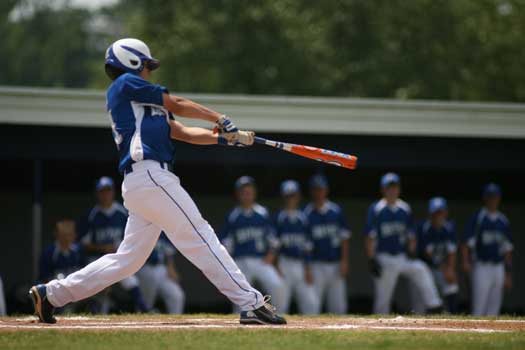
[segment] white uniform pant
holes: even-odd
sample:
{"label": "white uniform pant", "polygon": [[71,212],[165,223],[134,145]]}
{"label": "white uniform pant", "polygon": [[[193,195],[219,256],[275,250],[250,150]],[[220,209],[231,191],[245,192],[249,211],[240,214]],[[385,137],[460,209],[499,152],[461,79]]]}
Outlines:
{"label": "white uniform pant", "polygon": [[[433,268],[431,271],[436,285],[442,297],[446,297],[455,294],[459,292],[459,285],[456,283],[451,283],[447,282],[441,269],[437,268]],[[422,293],[417,286],[410,284],[410,291],[412,310],[415,314],[425,314],[427,310],[424,302],[422,297]]]}
{"label": "white uniform pant", "polygon": [[318,307],[316,314],[320,314],[323,303],[326,297],[326,309],[328,313],[337,314],[345,314],[347,311],[347,303],[346,282],[341,274],[339,262],[312,262],[311,267],[314,285],[318,299]]}
{"label": "white uniform pant", "polygon": [[422,299],[426,309],[438,307],[442,305],[441,301],[430,270],[427,265],[420,260],[412,260],[407,258],[405,254],[391,255],[392,254],[379,253],[377,256],[378,261],[381,266],[382,270],[380,277],[374,279],[375,290],[374,313],[379,314],[386,314],[390,313],[391,303],[392,296],[399,276],[406,276],[421,294]]}
{"label": "white uniform pant", "polygon": [[318,313],[319,307],[319,300],[314,285],[307,284],[305,280],[305,267],[304,262],[298,259],[290,258],[283,256],[279,256],[279,268],[283,276],[286,294],[282,312],[284,313],[288,313],[292,296],[295,297],[297,304],[299,313],[309,315]]}
{"label": "white uniform pant", "polygon": [[503,263],[494,264],[494,263],[475,262],[472,274],[472,313],[476,316],[494,316],[499,314],[501,305],[502,304],[505,272]]}
{"label": "white uniform pant", "polygon": [[183,312],[185,301],[185,294],[180,285],[175,281],[169,277],[166,266],[162,264],[153,265],[149,264],[145,264],[136,274],[140,282],[140,289],[147,307],[151,309],[153,308],[156,298],[159,295],[164,302],[168,313],[173,314],[180,314]]}
{"label": "white uniform pant", "polygon": [[247,280],[250,284],[256,281],[261,284],[262,288],[272,297],[271,302],[273,306],[275,306],[278,312],[282,312],[286,297],[286,292],[283,280],[274,266],[264,262],[263,258],[255,257],[240,257],[235,260],[240,269],[245,275]]}
{"label": "white uniform pant", "polygon": [[161,168],[159,163],[147,160],[133,164],[133,172],[125,176],[122,187],[122,191],[125,207],[130,211],[123,240],[116,253],[106,255],[62,280],[54,280],[47,284],[47,295],[51,304],[57,307],[92,296],[108,286],[133,274],[141,268],[154,247],[162,229],[178,251],[190,261],[225,295],[234,303],[240,306],[242,310],[251,310],[264,304],[261,293],[252,288],[224,247],[219,242],[215,233],[209,224],[202,217],[194,202],[180,184],[178,177],[168,171]]}

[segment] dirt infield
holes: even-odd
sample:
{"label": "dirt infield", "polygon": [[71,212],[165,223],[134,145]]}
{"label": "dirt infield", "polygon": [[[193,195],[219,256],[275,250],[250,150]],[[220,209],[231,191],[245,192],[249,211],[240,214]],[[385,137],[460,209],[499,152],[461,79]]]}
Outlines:
{"label": "dirt infield", "polygon": [[502,332],[525,331],[525,320],[493,320],[428,318],[401,317],[383,318],[343,317],[291,317],[287,326],[241,326],[236,317],[215,317],[195,316],[172,317],[149,315],[141,315],[139,316],[123,316],[91,317],[81,316],[59,317],[56,325],[47,325],[38,323],[35,317],[0,318],[0,331],[33,330],[61,330],[68,331],[77,330],[90,331],[143,330],[158,330],[209,329],[233,329],[249,327],[252,329],[257,328],[279,328],[295,330],[366,330],[375,331],[379,330],[404,331],[466,332],[485,333],[498,333]]}

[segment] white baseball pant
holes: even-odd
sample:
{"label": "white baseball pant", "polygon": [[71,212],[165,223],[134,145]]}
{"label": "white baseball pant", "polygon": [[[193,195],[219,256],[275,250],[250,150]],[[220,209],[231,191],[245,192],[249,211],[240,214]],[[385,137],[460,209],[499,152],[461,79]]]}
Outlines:
{"label": "white baseball pant", "polygon": [[318,310],[314,313],[319,314],[323,305],[324,300],[326,299],[327,312],[335,314],[345,314],[347,311],[347,302],[346,283],[340,272],[340,262],[312,262],[311,265],[314,285],[318,299]]}
{"label": "white baseball pant", "polygon": [[[431,271],[436,285],[442,297],[446,297],[450,295],[455,294],[459,292],[459,285],[456,283],[451,283],[447,282],[442,271],[438,268],[432,268]],[[422,296],[422,293],[419,289],[415,284],[411,283],[409,287],[411,300],[412,310],[415,314],[425,314],[427,310]]]}
{"label": "white baseball pant", "polygon": [[503,297],[504,280],[505,276],[504,263],[499,263],[497,264],[493,263],[475,262],[472,274],[472,314],[476,316],[494,316],[499,315]]}
{"label": "white baseball pant", "polygon": [[296,298],[299,313],[309,315],[316,314],[319,309],[319,300],[314,286],[305,282],[305,266],[302,260],[291,258],[284,256],[279,256],[279,270],[281,271],[283,278],[286,292],[282,313],[289,313],[289,307],[292,296]]}
{"label": "white baseball pant", "polygon": [[154,305],[157,295],[160,295],[166,307],[168,313],[173,314],[180,314],[184,311],[185,298],[185,294],[180,285],[175,281],[169,277],[166,266],[162,264],[153,265],[149,264],[145,264],[136,274],[140,282],[140,288],[145,302],[148,308],[152,309]]}
{"label": "white baseball pant", "polygon": [[405,276],[415,285],[420,293],[426,309],[438,307],[442,305],[441,301],[430,270],[426,264],[419,260],[412,260],[407,258],[405,254],[391,255],[392,254],[378,253],[377,259],[381,266],[382,270],[380,277],[374,279],[375,290],[374,313],[379,314],[386,314],[390,313],[392,295],[399,276]]}
{"label": "white baseball pant", "polygon": [[272,297],[271,301],[272,305],[276,307],[277,311],[281,313],[285,304],[286,292],[285,286],[283,280],[274,266],[264,262],[263,258],[255,257],[240,257],[235,260],[240,269],[245,275],[247,280],[250,284],[256,281],[260,283],[263,289]]}
{"label": "white baseball pant", "polygon": [[203,219],[198,209],[186,191],[182,188],[178,177],[161,167],[159,163],[149,160],[133,163],[133,171],[125,176],[122,186],[122,192],[125,206],[129,212],[124,238],[116,253],[106,255],[64,279],[51,281],[47,285],[48,300],[57,307],[86,298],[133,274],[141,268],[154,247],[162,229],[178,250],[190,261],[225,295],[243,310],[251,310],[264,305],[263,296],[249,284],[224,247],[220,244],[215,233],[207,221]]}

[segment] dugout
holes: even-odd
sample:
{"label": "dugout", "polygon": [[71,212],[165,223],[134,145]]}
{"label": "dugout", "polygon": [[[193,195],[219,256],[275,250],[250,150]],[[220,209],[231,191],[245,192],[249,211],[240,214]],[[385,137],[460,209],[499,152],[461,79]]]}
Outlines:
{"label": "dugout", "polygon": [[[253,130],[269,138],[324,147],[359,156],[358,170],[351,171],[329,166],[259,146],[247,150],[214,146],[200,147],[178,143],[175,170],[186,189],[193,195],[203,214],[216,229],[222,224],[227,207],[233,205],[232,183],[239,175],[250,174],[258,181],[261,203],[275,210],[279,203],[277,196],[279,181],[295,177],[305,186],[310,175],[322,171],[330,178],[333,199],[342,204],[354,234],[351,243],[351,275],[349,279],[349,306],[351,312],[366,312],[372,296],[372,282],[368,273],[361,234],[368,204],[377,197],[379,176],[387,170],[397,171],[402,177],[404,198],[412,205],[416,218],[424,218],[429,196],[442,195],[449,199],[451,216],[457,223],[460,233],[466,220],[479,205],[481,186],[488,181],[500,182],[504,192],[503,210],[511,221],[515,243],[514,289],[505,295],[503,311],[521,313],[525,312],[525,282],[517,277],[525,273],[525,218],[525,188],[525,105],[513,104],[437,102],[341,98],[271,97],[258,96],[181,94],[232,116],[240,127]],[[51,229],[53,221],[62,216],[79,217],[93,204],[93,185],[97,177],[109,175],[120,181],[116,168],[116,152],[111,136],[103,91],[0,87],[0,158],[4,164],[0,189],[2,201],[0,272],[7,290],[32,281],[37,259],[35,253],[52,240]],[[227,301],[180,256],[178,260],[187,294],[189,311],[224,310]],[[397,309],[403,311],[408,307],[402,290],[398,290]],[[467,281],[462,277],[462,291],[467,291]]]}

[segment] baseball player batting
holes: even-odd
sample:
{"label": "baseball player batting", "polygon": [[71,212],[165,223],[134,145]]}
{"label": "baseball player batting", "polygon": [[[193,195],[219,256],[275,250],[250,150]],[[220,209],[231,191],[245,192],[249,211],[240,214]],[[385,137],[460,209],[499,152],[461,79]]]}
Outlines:
{"label": "baseball player batting", "polygon": [[[166,88],[149,82],[153,70],[159,68],[160,62],[151,56],[148,46],[140,40],[127,38],[116,41],[106,50],[105,71],[112,82],[107,91],[107,107],[110,117],[113,134],[120,158],[119,170],[124,176],[122,191],[125,206],[129,212],[124,238],[117,251],[102,257],[64,279],[33,286],[30,291],[36,313],[42,323],[55,323],[54,308],[92,296],[107,287],[137,272],[144,264],[154,247],[162,230],[183,255],[197,267],[220,291],[241,308],[240,323],[245,324],[286,324],[285,319],[277,315],[273,306],[269,304],[269,297],[265,297],[250,285],[226,250],[220,243],[214,231],[200,213],[194,202],[180,184],[179,178],[168,170],[168,164],[172,162],[175,148],[172,139],[194,144],[202,145],[251,146],[254,141],[254,132],[239,130],[228,117],[182,97],[171,95]],[[174,119],[173,115],[212,122],[218,127],[218,133],[198,127],[187,127]]]}

